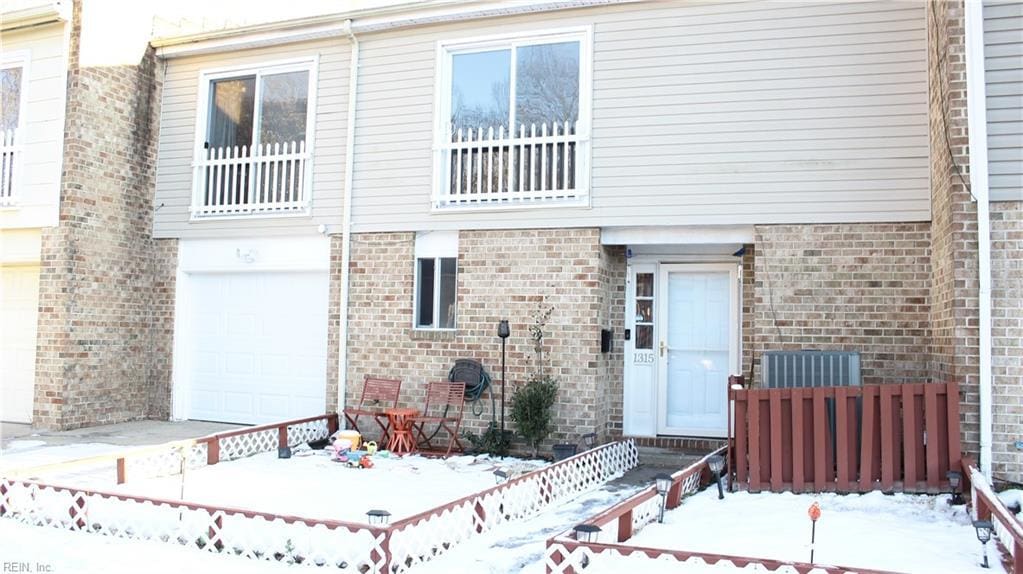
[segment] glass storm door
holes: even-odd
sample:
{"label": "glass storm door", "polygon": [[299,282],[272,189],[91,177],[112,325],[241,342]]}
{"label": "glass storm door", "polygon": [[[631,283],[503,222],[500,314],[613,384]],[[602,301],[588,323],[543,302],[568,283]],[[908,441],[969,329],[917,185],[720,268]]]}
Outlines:
{"label": "glass storm door", "polygon": [[659,366],[658,389],[658,434],[716,437],[726,437],[727,423],[727,381],[729,374],[737,368],[738,347],[737,268],[733,264],[662,265],[659,272],[660,292],[664,303],[660,308],[658,355]]}

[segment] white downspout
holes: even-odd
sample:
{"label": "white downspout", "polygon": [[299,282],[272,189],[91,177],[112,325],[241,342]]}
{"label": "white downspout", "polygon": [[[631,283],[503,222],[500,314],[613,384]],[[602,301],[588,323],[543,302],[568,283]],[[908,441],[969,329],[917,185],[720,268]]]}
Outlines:
{"label": "white downspout", "polygon": [[978,256],[979,278],[979,341],[980,457],[981,471],[990,481],[992,477],[992,443],[993,415],[991,353],[991,283],[990,260],[990,234],[986,113],[986,97],[983,32],[983,4],[979,1],[965,1],[965,25],[967,85],[969,165],[971,190],[977,205]]}
{"label": "white downspout", "polygon": [[337,413],[342,413],[345,406],[347,363],[348,312],[349,298],[351,243],[351,215],[356,117],[357,90],[360,43],[352,31],[352,22],[349,18],[344,24],[344,30],[350,41],[350,69],[346,135],[343,213],[341,277],[340,317],[339,326],[338,381]]}

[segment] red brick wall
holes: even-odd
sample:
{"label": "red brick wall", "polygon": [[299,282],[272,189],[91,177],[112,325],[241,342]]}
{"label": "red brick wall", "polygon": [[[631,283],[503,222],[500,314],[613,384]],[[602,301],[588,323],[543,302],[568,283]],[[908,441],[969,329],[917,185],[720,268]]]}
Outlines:
{"label": "red brick wall", "polygon": [[[508,394],[534,370],[532,345],[527,328],[533,312],[542,300],[554,307],[545,342],[552,372],[560,381],[559,402],[556,409],[556,431],[551,440],[577,441],[580,434],[605,431],[599,426],[604,419],[607,369],[599,350],[600,327],[605,326],[608,296],[617,297],[618,288],[607,289],[605,279],[622,272],[612,270],[611,260],[622,263],[619,251],[602,252],[597,229],[553,229],[543,230],[462,231],[459,236],[457,332],[413,331],[414,233],[357,234],[353,235],[349,331],[348,405],[358,401],[363,375],[370,374],[403,378],[402,400],[405,405],[422,406],[426,381],[445,379],[456,358],[480,359],[495,380],[495,389],[500,387],[500,340],[496,335],[499,319],[509,319],[511,330],[507,351]],[[484,429],[491,416],[489,397],[485,397],[483,415],[465,414],[466,427],[477,432]]]}
{"label": "red brick wall", "polygon": [[151,327],[155,290],[166,296],[166,286],[154,284],[154,242],[151,237],[153,207],[152,203],[160,86],[155,58],[151,49],[136,66],[81,67],[78,62],[78,43],[81,27],[81,4],[75,2],[70,55],[59,227],[43,229],[42,243],[36,388],[33,421],[39,427],[71,428],[143,418],[150,412],[163,413],[163,408],[150,409],[151,391],[147,378],[153,368],[150,363],[155,341]]}
{"label": "red brick wall", "polygon": [[991,204],[992,330],[993,420],[993,474],[1018,482],[1023,481],[1023,452],[1015,447],[1015,441],[1023,439],[1023,202],[996,202]]}
{"label": "red brick wall", "polygon": [[896,224],[857,224],[756,226],[755,295],[753,318],[753,345],[757,366],[755,384],[760,382],[759,362],[765,350],[810,349],[860,351],[863,383],[923,382],[930,374],[929,280],[929,225],[925,223],[900,223]]}

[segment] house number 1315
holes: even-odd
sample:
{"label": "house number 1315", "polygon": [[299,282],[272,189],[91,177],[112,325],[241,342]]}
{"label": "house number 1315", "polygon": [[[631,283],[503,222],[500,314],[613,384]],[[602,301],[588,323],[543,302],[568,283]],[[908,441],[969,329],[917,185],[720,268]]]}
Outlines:
{"label": "house number 1315", "polygon": [[655,354],[652,352],[634,352],[634,364],[651,364],[655,362]]}

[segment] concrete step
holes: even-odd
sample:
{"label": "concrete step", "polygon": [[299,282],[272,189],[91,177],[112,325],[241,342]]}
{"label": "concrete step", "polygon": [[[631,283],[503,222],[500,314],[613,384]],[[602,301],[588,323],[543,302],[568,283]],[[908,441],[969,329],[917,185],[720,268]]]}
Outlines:
{"label": "concrete step", "polygon": [[708,453],[685,450],[641,446],[638,447],[639,459],[639,463],[646,467],[656,467],[660,469],[665,469],[678,470],[698,460]]}

